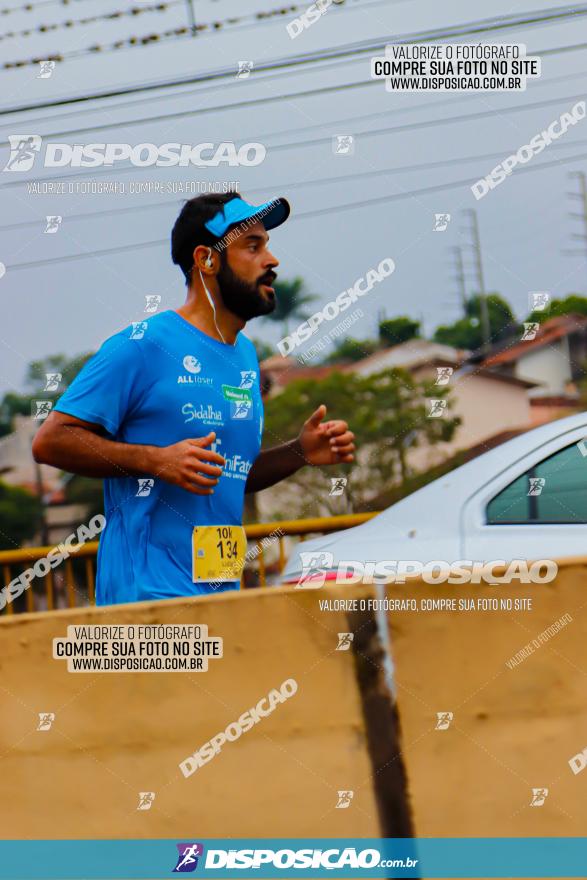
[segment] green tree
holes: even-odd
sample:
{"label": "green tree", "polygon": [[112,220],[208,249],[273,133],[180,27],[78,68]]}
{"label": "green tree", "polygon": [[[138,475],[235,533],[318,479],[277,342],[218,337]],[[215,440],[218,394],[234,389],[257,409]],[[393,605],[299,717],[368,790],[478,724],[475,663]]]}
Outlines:
{"label": "green tree", "polygon": [[251,339],[251,340],[255,348],[258,360],[260,362],[270,357],[275,353],[273,347],[265,342],[256,338]]}
{"label": "green tree", "polygon": [[288,336],[290,321],[295,320],[301,322],[309,316],[303,307],[316,299],[314,295],[304,292],[304,280],[298,277],[290,281],[284,280],[275,282],[274,286],[276,297],[276,309],[265,317],[282,325],[283,336]]}
{"label": "green tree", "polygon": [[22,488],[12,486],[0,481],[0,550],[12,550],[20,547],[24,541],[32,538],[38,532],[41,516],[41,505],[40,500]]}
{"label": "green tree", "polygon": [[92,353],[85,353],[71,359],[63,354],[49,355],[42,359],[31,362],[28,366],[25,382],[35,395],[42,392],[45,386],[47,373],[60,373],[62,377],[59,387],[62,394],[92,355]]}
{"label": "green tree", "polygon": [[[31,362],[28,366],[25,378],[25,386],[28,392],[20,395],[13,392],[6,393],[0,403],[0,437],[12,432],[12,422],[15,414],[30,415],[33,399],[41,398],[56,401],[72,381],[90,357],[92,353],[85,353],[73,358],[69,358],[62,354],[50,355],[40,360]],[[62,377],[57,391],[45,391],[47,373],[60,373]]]}
{"label": "green tree", "polygon": [[382,345],[387,347],[396,345],[421,336],[420,329],[420,322],[412,319],[407,316],[399,316],[399,317],[384,320],[379,323],[379,337]]}
{"label": "green tree", "polygon": [[[451,325],[442,325],[437,328],[433,336],[434,341],[455,347],[474,350],[480,348],[484,343],[481,316],[481,297],[477,293],[469,299],[466,309],[466,315]],[[518,329],[518,324],[510,306],[505,299],[495,292],[486,296],[490,330],[490,342],[495,343],[503,340],[515,334]]]}
{"label": "green tree", "polygon": [[[341,512],[338,498],[329,496],[330,478],[343,475],[348,479],[345,496],[350,508],[362,505],[376,492],[408,480],[412,473],[408,458],[408,449],[424,443],[433,444],[450,441],[460,420],[450,416],[450,399],[442,418],[428,418],[431,398],[445,398],[449,392],[446,387],[435,386],[432,381],[418,382],[405,370],[391,369],[366,377],[350,373],[341,374],[334,372],[321,381],[303,380],[289,384],[283,392],[266,403],[264,444],[271,446],[297,435],[303,422],[322,402],[328,405],[327,418],[344,418],[355,434],[358,453],[354,464],[328,468],[303,468],[290,479],[301,488],[296,515],[309,516],[325,510]],[[292,515],[292,500],[284,494],[288,508],[281,513],[289,519]]]}
{"label": "green tree", "polygon": [[550,302],[547,308],[542,311],[532,311],[525,320],[529,322],[534,322],[543,323],[551,318],[571,314],[587,316],[587,298],[578,294],[570,294],[563,299],[555,299]]}

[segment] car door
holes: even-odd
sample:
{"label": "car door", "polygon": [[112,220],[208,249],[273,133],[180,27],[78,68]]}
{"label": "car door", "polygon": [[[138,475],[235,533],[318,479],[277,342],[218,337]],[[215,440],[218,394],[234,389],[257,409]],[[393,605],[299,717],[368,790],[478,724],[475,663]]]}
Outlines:
{"label": "car door", "polygon": [[566,432],[528,452],[524,457],[507,467],[475,493],[463,507],[461,523],[463,558],[476,560],[553,559],[587,554],[587,427],[582,427]]}

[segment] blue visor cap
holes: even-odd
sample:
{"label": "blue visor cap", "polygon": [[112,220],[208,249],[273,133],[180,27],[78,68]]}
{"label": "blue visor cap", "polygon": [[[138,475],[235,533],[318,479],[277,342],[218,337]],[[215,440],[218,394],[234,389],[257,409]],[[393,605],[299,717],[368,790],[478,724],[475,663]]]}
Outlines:
{"label": "blue visor cap", "polygon": [[251,205],[239,197],[235,198],[224,204],[222,208],[211,220],[207,221],[204,225],[215,237],[220,238],[225,234],[230,227],[254,218],[262,223],[267,231],[283,224],[290,214],[290,206],[286,199],[281,197],[258,206]]}

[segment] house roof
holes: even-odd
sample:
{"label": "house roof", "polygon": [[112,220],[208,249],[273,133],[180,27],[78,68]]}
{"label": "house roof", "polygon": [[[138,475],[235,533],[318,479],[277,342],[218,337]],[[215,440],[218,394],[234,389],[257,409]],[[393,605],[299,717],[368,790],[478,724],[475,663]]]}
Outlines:
{"label": "house roof", "polygon": [[463,362],[468,355],[468,351],[418,338],[410,340],[391,347],[380,350],[352,364],[346,365],[343,369],[348,372],[363,372],[365,368],[371,371],[394,367],[406,369],[413,369],[421,365],[441,363],[454,366]]}
{"label": "house roof", "polygon": [[481,363],[486,367],[501,365],[515,361],[529,352],[551,344],[561,338],[586,329],[587,325],[587,317],[575,314],[559,316],[550,319],[540,326],[535,339],[526,341],[518,341],[504,349],[488,356]]}
{"label": "house roof", "polygon": [[271,374],[271,379],[274,385],[284,387],[295,381],[305,379],[320,380],[325,378],[333,372],[340,371],[340,366],[334,365],[316,365],[318,366],[292,367],[287,370]]}
{"label": "house roof", "polygon": [[452,378],[452,384],[455,384],[461,376],[474,375],[500,382],[517,386],[528,389],[540,386],[542,383],[535,381],[521,378],[494,370],[489,369],[484,366],[476,366],[468,364],[457,371]]}
{"label": "house roof", "polygon": [[285,357],[275,354],[261,361],[259,365],[261,370],[267,373],[272,373],[277,371],[281,371],[291,369],[296,362],[295,358]]}

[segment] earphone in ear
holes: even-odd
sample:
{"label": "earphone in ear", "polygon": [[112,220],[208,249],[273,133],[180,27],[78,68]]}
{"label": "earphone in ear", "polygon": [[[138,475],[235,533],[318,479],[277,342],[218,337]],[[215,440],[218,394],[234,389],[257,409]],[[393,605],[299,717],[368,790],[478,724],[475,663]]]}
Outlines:
{"label": "earphone in ear", "polygon": [[205,262],[205,266],[208,268],[212,268],[213,264],[212,257],[212,253],[211,249],[208,249],[208,255]]}

